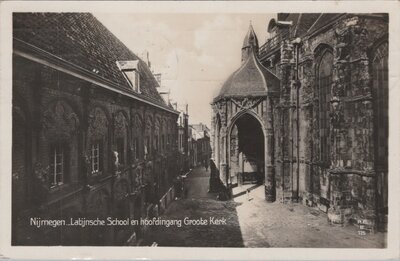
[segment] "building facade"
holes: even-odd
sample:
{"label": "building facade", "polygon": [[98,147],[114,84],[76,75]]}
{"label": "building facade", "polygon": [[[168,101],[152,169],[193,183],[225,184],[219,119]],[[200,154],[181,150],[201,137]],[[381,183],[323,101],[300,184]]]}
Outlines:
{"label": "building facade", "polygon": [[71,219],[104,219],[108,217],[122,219],[138,219],[156,215],[160,199],[169,190],[180,168],[178,159],[178,129],[176,124],[179,113],[165,103],[156,90],[157,82],[146,63],[137,57],[91,14],[83,13],[14,13],[13,18],[13,130],[12,167],[12,245],[117,245],[136,244],[144,232],[142,226],[85,226],[83,222],[79,226],[39,227],[40,220]]}
{"label": "building facade", "polygon": [[272,19],[268,25],[269,39],[259,48],[256,34],[251,27],[245,38],[242,50],[242,66],[224,83],[219,94],[213,101],[213,124],[212,128],[213,170],[210,180],[211,189],[225,189],[229,194],[229,188],[252,180],[264,184],[266,200],[270,202],[291,200],[298,201],[326,212],[331,222],[339,223],[350,222],[365,222],[372,228],[383,228],[387,218],[388,154],[388,16],[384,14],[278,14],[277,19]]}
{"label": "building facade", "polygon": [[186,104],[185,109],[178,109],[177,103],[175,103],[175,108],[180,112],[177,124],[178,132],[178,147],[179,155],[180,174],[182,175],[188,171],[190,167],[190,143],[189,145],[191,135],[190,133],[189,122],[188,107]]}
{"label": "building facade", "polygon": [[194,134],[194,141],[196,144],[196,148],[194,149],[194,153],[196,153],[196,160],[193,161],[193,165],[196,166],[203,166],[208,168],[210,159],[211,157],[210,136],[210,131],[208,127],[204,124],[202,123],[197,123],[199,124],[194,124],[190,125],[191,129]]}

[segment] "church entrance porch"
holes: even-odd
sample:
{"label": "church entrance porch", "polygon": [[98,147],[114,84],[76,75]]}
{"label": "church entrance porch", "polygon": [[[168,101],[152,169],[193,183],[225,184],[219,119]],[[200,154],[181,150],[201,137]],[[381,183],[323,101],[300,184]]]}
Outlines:
{"label": "church entrance porch", "polygon": [[247,184],[261,184],[264,179],[264,136],[261,125],[257,119],[251,115],[246,113],[239,117],[233,124],[230,132],[229,153],[229,164],[230,182],[232,186],[241,186]]}

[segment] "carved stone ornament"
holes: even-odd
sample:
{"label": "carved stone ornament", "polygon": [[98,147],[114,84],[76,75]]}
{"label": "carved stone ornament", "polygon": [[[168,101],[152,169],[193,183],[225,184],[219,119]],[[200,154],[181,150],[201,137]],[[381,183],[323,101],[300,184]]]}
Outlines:
{"label": "carved stone ornament", "polygon": [[92,109],[89,115],[89,122],[88,136],[92,139],[100,139],[107,135],[108,125],[108,121],[106,116],[103,110],[97,107],[93,108],[95,109]]}
{"label": "carved stone ornament", "polygon": [[140,131],[143,125],[141,117],[137,114],[136,114],[134,119],[135,129],[138,133]]}
{"label": "carved stone ornament", "polygon": [[353,34],[352,36],[353,40],[352,45],[354,46],[352,56],[355,58],[367,59],[367,51],[369,40],[368,34],[369,34],[367,29],[362,26],[358,25],[357,25],[353,27]]}
{"label": "carved stone ornament", "polygon": [[258,105],[263,99],[264,98],[257,98],[253,99],[247,98],[240,98],[242,99],[237,98],[233,98],[232,101],[232,102],[243,110],[246,110],[251,109]]}
{"label": "carved stone ornament", "polygon": [[143,185],[144,184],[143,169],[142,167],[138,167],[136,170],[135,181],[136,186],[139,187]]}
{"label": "carved stone ornament", "polygon": [[152,116],[148,115],[147,114],[145,125],[146,123],[146,133],[151,133],[151,132],[153,125],[153,120]]}
{"label": "carved stone ornament", "polygon": [[47,138],[57,137],[57,139],[64,139],[69,140],[75,135],[78,130],[79,126],[79,120],[76,114],[69,105],[62,101],[57,101],[49,106],[43,115],[43,125],[42,123],[44,133]]}
{"label": "carved stone ornament", "polygon": [[159,117],[157,117],[155,123],[155,127],[154,125],[155,129],[155,131],[157,134],[160,130],[160,121]]}
{"label": "carved stone ornament", "polygon": [[342,107],[340,103],[340,99],[339,98],[334,96],[331,100],[330,102],[331,104],[331,111],[329,115],[330,117],[330,123],[331,128],[335,129],[339,127],[340,123],[343,122],[343,116]]}
{"label": "carved stone ornament", "polygon": [[112,157],[114,166],[115,172],[118,172],[119,170],[120,165],[118,152],[116,151],[112,151]]}
{"label": "carved stone ornament", "polygon": [[351,35],[350,31],[348,27],[342,27],[344,28],[339,28],[335,31],[337,39],[337,43],[335,47],[336,51],[336,57],[335,57],[337,61],[345,61],[349,59],[350,55],[350,41]]}
{"label": "carved stone ornament", "polygon": [[224,125],[226,122],[226,112],[225,114],[226,101],[220,101],[218,102],[213,104],[213,108],[215,113],[220,115],[221,124]]}

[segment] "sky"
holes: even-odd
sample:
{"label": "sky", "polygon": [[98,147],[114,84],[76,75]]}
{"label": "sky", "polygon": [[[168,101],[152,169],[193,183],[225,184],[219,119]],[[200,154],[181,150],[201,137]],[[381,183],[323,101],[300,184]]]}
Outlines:
{"label": "sky", "polygon": [[260,47],[264,42],[267,36],[266,28],[270,19],[276,16],[272,14],[169,14],[105,13],[95,13],[96,18],[101,22],[131,50],[141,57],[148,51],[152,70],[156,73],[162,73],[162,89],[169,89],[171,93],[170,98],[178,103],[182,108],[188,102],[189,110],[189,123],[194,124],[202,122],[211,127],[212,108],[210,104],[213,98],[217,95],[222,84],[241,64],[241,49],[244,38],[249,28],[250,20],[257,35]]}

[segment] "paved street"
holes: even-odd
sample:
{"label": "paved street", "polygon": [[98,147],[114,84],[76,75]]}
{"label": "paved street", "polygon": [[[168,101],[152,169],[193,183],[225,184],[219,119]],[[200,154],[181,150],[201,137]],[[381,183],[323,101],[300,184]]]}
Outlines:
{"label": "paved street", "polygon": [[182,225],[182,227],[172,226],[168,227],[162,226],[151,226],[144,244],[151,244],[155,242],[160,246],[234,247],[318,247],[371,248],[384,247],[386,234],[380,233],[364,236],[358,236],[357,228],[353,226],[342,227],[328,224],[326,214],[298,204],[267,203],[264,199],[263,186],[253,187],[249,195],[242,193],[228,201],[218,201],[215,194],[207,193],[209,171],[205,172],[205,168],[198,168],[189,173],[186,184],[188,190],[186,199],[181,199],[173,202],[161,218],[166,219],[172,219],[183,220],[186,216],[190,219],[199,219],[208,220],[212,217],[224,221],[219,225]]}

